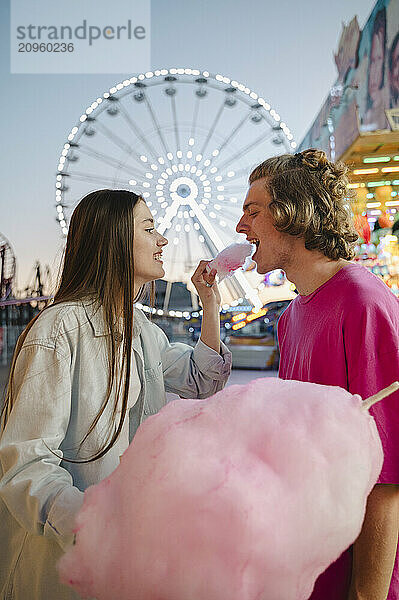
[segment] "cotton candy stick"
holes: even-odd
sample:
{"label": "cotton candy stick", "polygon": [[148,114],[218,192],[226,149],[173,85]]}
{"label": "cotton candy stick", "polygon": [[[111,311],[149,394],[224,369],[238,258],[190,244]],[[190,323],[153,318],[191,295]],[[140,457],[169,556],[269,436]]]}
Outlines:
{"label": "cotton candy stick", "polygon": [[363,401],[362,409],[368,411],[370,408],[372,406],[383,399],[387,397],[399,389],[399,382],[397,381],[380,391],[374,395]]}

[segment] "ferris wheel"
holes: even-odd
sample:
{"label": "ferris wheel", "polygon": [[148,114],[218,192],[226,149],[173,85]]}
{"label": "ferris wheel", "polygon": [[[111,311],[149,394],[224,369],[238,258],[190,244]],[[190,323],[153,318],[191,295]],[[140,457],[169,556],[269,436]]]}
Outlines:
{"label": "ferris wheel", "polygon": [[[188,68],[173,68],[144,73],[125,80],[110,88],[88,106],[68,136],[60,155],[55,186],[57,218],[63,234],[67,235],[70,216],[79,199],[92,190],[102,188],[129,189],[143,196],[151,210],[158,230],[170,241],[164,252],[166,280],[170,282],[180,281],[189,284],[191,275],[199,260],[211,258],[228,245],[243,238],[235,231],[247,187],[248,175],[254,166],[269,156],[292,151],[296,146],[291,131],[267,101],[243,84],[222,75]],[[253,270],[222,281],[221,290],[223,302],[229,304],[245,297],[256,306],[261,306],[257,287],[261,279]]]}
{"label": "ferris wheel", "polygon": [[16,270],[16,259],[12,248],[8,240],[0,232],[0,300],[5,300],[10,294],[12,290],[12,286]]}

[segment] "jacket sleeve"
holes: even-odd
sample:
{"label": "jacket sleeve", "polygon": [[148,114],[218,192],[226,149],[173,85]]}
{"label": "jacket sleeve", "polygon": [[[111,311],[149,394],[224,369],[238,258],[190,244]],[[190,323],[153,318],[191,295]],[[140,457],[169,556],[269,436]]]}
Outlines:
{"label": "jacket sleeve", "polygon": [[221,354],[210,348],[199,339],[195,347],[180,342],[170,343],[165,334],[158,326],[152,324],[161,351],[162,366],[165,385],[165,391],[177,394],[183,398],[196,398],[201,399],[209,397],[224,387],[230,374],[231,368],[231,354],[227,347],[221,342]]}
{"label": "jacket sleeve", "polygon": [[62,454],[59,448],[65,436],[69,421],[71,402],[70,357],[62,355],[50,344],[36,343],[22,347],[16,363],[13,387],[14,405],[0,440],[0,496],[17,522],[29,532],[54,537],[63,549],[70,544],[73,538],[74,517],[83,502],[83,493],[74,486],[70,473],[60,465],[61,459],[50,452],[46,445],[61,458]]}

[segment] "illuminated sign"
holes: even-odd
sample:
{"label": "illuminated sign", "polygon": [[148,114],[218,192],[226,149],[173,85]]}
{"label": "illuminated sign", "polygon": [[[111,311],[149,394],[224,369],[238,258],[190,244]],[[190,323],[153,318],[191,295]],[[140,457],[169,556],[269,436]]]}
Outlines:
{"label": "illuminated sign", "polygon": [[242,312],[238,314],[233,316],[231,320],[234,324],[235,323],[242,320],[246,318],[247,314],[247,313]]}
{"label": "illuminated sign", "polygon": [[233,330],[237,330],[240,329],[246,325],[246,322],[244,321],[237,323],[234,325],[232,327]]}

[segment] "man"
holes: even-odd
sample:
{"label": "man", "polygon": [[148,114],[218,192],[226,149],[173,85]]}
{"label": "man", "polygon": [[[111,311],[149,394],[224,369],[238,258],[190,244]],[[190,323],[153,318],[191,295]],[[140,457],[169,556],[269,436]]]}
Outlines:
{"label": "man", "polygon": [[[350,261],[354,256],[353,246],[357,238],[348,210],[346,165],[330,163],[323,151],[309,149],[295,155],[284,155],[269,159],[254,169],[249,178],[250,184],[237,230],[258,246],[254,255],[259,274],[282,268],[299,293],[279,319],[278,332],[281,357],[279,375],[282,379],[293,379],[343,387],[366,398],[399,379],[399,302],[385,284],[363,267]],[[362,531],[354,545],[321,575],[316,584],[310,600],[399,600],[399,575],[397,558],[399,501],[399,392],[371,408],[379,431],[384,450],[384,465],[378,482],[369,496]]]}

